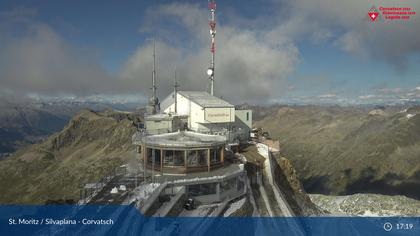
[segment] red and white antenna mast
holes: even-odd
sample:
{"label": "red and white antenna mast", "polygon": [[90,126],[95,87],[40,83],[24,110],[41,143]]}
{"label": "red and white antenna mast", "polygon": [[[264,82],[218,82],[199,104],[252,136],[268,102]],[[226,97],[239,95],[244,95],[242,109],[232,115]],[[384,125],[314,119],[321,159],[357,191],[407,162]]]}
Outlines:
{"label": "red and white antenna mast", "polygon": [[214,83],[215,63],[215,46],[216,26],[215,17],[216,5],[215,0],[209,0],[208,6],[210,10],[210,20],[209,22],[210,30],[211,48],[210,46],[211,58],[211,64],[207,71],[210,81],[210,94],[214,96]]}

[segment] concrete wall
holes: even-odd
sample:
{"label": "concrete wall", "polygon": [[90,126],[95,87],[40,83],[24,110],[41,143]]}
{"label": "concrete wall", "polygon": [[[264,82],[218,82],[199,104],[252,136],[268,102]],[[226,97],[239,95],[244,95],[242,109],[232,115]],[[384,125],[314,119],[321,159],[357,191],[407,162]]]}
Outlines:
{"label": "concrete wall", "polygon": [[[238,176],[234,177],[235,181],[235,185],[230,189],[226,191],[227,190],[223,191],[221,188],[220,194],[220,198],[221,200],[232,199],[242,195],[246,193],[246,186],[245,177],[243,176]],[[237,189],[237,188],[241,181],[242,183],[242,187],[244,187],[240,190]],[[227,179],[226,181],[228,181]]]}
{"label": "concrete wall", "polygon": [[[244,173],[243,175],[235,176],[217,183],[216,193],[214,194],[195,196],[191,197],[193,198],[200,202],[205,203],[209,203],[220,202],[236,198],[246,193],[247,189],[246,184],[246,174]],[[225,182],[234,179],[235,184],[228,190],[222,190],[221,186],[221,182]],[[238,191],[237,187],[240,181],[241,182],[243,187],[242,189]],[[186,197],[190,197],[188,193],[188,187],[190,186],[186,186]],[[202,184],[204,183],[199,183]]]}
{"label": "concrete wall", "polygon": [[[178,93],[177,94],[177,114],[182,115],[190,115],[190,100]],[[175,111],[175,106],[174,101],[169,107],[164,110],[165,113],[174,113]]]}
{"label": "concrete wall", "polygon": [[145,123],[146,131],[150,134],[158,134],[170,132],[172,131],[172,120],[162,120],[158,121],[150,120],[146,120]]}
{"label": "concrete wall", "polygon": [[[185,115],[189,116],[188,121],[188,127],[194,131],[203,130],[219,130],[223,128],[227,128],[229,124],[235,121],[235,108],[231,107],[221,108],[218,107],[214,108],[204,108],[188,99],[182,95],[178,93],[177,96],[177,114],[181,115]],[[172,104],[163,111],[166,113],[173,113],[175,110],[175,104]]]}
{"label": "concrete wall", "polygon": [[253,121],[252,114],[252,110],[235,110],[236,121],[235,124],[243,126],[244,128],[246,127],[250,129],[252,129]]}
{"label": "concrete wall", "polygon": [[234,108],[204,108],[193,102],[190,102],[191,106],[190,121],[190,127],[192,130],[211,129],[216,129],[227,128],[230,122],[234,122],[234,116],[235,112]]}
{"label": "concrete wall", "polygon": [[204,111],[202,107],[193,102],[189,102],[191,103],[190,118],[190,128],[193,130],[197,130],[199,125],[198,123],[203,123],[204,121]]}

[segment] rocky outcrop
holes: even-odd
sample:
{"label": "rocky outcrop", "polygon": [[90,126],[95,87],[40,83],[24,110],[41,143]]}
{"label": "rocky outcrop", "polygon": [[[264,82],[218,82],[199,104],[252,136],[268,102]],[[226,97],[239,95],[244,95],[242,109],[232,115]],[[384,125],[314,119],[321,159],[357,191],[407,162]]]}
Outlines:
{"label": "rocky outcrop", "polygon": [[130,159],[135,159],[135,152],[130,140],[136,129],[136,122],[140,119],[138,114],[107,111],[103,112],[95,112],[88,110],[83,110],[77,115],[59,132],[51,136],[43,142],[18,151],[10,158],[0,161],[0,187],[2,191],[0,198],[0,203],[22,203],[41,204],[53,199],[68,199],[77,201],[79,197],[79,189],[84,183],[95,182],[113,172],[115,168]]}
{"label": "rocky outcrop", "polygon": [[88,110],[84,110],[76,116],[66,125],[62,131],[50,138],[50,143],[46,148],[51,151],[60,151],[60,149],[81,144],[85,144],[91,142],[96,142],[98,148],[102,148],[106,147],[109,152],[116,149],[121,150],[127,150],[131,148],[131,136],[135,133],[136,127],[132,119],[128,114],[112,112],[108,110],[102,113],[98,113]]}
{"label": "rocky outcrop", "polygon": [[356,216],[420,216],[420,201],[402,196],[388,196],[377,194],[358,194],[343,196],[329,196],[318,194],[311,194],[310,197],[313,202],[321,208],[328,211],[337,216],[347,215]]}
{"label": "rocky outcrop", "polygon": [[[273,185],[269,184],[271,177],[266,175],[272,174],[273,181],[274,181],[282,195],[284,199],[290,207],[293,215],[298,216],[305,216],[324,215],[326,212],[317,207],[310,199],[306,193],[301,183],[291,162],[288,159],[272,154],[271,168],[266,168],[265,165],[269,164],[264,156],[262,156],[254,145],[250,145],[244,149],[242,154],[244,155],[247,161],[245,166],[254,196],[257,209],[260,215],[267,215],[264,206],[259,199],[260,196],[258,188],[258,172],[263,173],[262,183],[267,191],[270,204],[279,204],[274,192],[278,189],[271,189]],[[273,208],[279,208],[275,205],[272,205]],[[280,215],[285,215],[282,211]]]}
{"label": "rocky outcrop", "polygon": [[327,212],[322,210],[313,203],[305,191],[302,185],[297,176],[296,171],[293,166],[291,162],[287,159],[283,157],[276,157],[272,167],[274,175],[273,177],[278,186],[281,190],[283,194],[296,216],[309,216],[322,215]]}

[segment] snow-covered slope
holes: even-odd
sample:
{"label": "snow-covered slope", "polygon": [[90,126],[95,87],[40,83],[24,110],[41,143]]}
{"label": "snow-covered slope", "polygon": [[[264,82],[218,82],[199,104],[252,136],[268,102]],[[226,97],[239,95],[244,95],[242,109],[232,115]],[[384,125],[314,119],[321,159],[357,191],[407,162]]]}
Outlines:
{"label": "snow-covered slope", "polygon": [[345,196],[331,196],[316,194],[309,194],[311,200],[322,209],[327,211],[334,215],[346,215],[369,216],[420,216],[420,201],[402,196],[389,196],[377,194],[357,194]]}

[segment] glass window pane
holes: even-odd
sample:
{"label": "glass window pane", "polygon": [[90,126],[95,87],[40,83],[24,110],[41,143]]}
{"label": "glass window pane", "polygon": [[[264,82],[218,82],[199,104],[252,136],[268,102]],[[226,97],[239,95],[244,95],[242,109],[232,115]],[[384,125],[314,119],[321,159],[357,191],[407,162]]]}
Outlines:
{"label": "glass window pane", "polygon": [[160,149],[153,149],[155,153],[154,155],[155,157],[155,164],[156,164],[160,165],[161,159],[161,153]]}
{"label": "glass window pane", "polygon": [[148,148],[146,150],[147,154],[146,152],[147,158],[147,163],[152,163],[152,158],[153,152],[152,154],[153,150],[154,149]]}
{"label": "glass window pane", "polygon": [[185,165],[184,160],[184,151],[180,151],[178,150],[174,152],[174,165],[177,166],[183,166]]}
{"label": "glass window pane", "polygon": [[216,163],[220,162],[220,150],[216,148],[217,149],[211,149],[210,152],[210,159],[211,163]]}
{"label": "glass window pane", "polygon": [[173,151],[171,150],[166,150],[162,151],[164,152],[164,165],[173,165]]}
{"label": "glass window pane", "polygon": [[207,165],[207,150],[198,150],[198,164],[202,166]]}
{"label": "glass window pane", "polygon": [[196,166],[198,165],[197,152],[194,150],[191,150],[187,151],[187,161],[188,166]]}
{"label": "glass window pane", "polygon": [[205,195],[216,194],[217,183],[211,183],[207,184],[202,184],[192,185],[188,186],[188,194],[191,196],[196,196]]}

